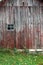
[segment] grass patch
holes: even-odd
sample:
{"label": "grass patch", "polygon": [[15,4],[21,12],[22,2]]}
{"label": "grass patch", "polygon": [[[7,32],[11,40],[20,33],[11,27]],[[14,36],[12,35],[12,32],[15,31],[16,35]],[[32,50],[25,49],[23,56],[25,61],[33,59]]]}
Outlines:
{"label": "grass patch", "polygon": [[40,56],[36,55],[31,55],[33,54],[29,55],[31,54],[19,53],[20,54],[16,53],[16,55],[14,52],[13,56],[10,52],[6,51],[7,52],[0,51],[0,65],[36,65],[43,64],[43,55],[38,55]]}

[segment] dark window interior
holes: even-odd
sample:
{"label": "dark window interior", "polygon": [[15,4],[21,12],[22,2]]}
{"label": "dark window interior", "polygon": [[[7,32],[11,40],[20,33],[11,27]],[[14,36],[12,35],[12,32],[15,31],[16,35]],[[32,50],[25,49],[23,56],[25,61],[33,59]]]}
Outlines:
{"label": "dark window interior", "polygon": [[14,29],[14,25],[12,24],[8,24],[8,30],[13,30]]}

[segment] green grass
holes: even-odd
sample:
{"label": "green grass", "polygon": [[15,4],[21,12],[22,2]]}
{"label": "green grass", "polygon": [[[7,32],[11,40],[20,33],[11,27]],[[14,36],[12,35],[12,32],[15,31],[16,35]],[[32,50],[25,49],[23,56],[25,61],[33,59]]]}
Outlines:
{"label": "green grass", "polygon": [[0,65],[37,65],[43,63],[43,56],[41,55],[37,56],[39,55],[29,55],[27,54],[28,55],[24,54],[21,53],[12,55],[11,53],[7,52],[0,52]]}

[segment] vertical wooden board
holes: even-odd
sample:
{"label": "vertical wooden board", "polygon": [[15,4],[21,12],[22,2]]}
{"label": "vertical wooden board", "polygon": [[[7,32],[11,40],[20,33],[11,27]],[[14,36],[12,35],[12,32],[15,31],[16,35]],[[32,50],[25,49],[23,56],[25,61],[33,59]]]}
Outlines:
{"label": "vertical wooden board", "polygon": [[43,6],[41,7],[40,8],[40,18],[41,24],[40,22],[41,26],[41,48],[43,48],[43,40],[42,42],[43,38]]}
{"label": "vertical wooden board", "polygon": [[[0,40],[1,48],[4,44],[3,45],[4,41],[4,32],[2,31],[6,30],[4,28],[4,23],[3,23],[5,18],[4,11],[3,9],[5,8],[1,9],[3,8],[0,8]],[[3,16],[4,16],[4,17],[3,18]]]}
{"label": "vertical wooden board", "polygon": [[32,39],[31,35],[32,37],[31,30],[32,30],[31,27],[31,12],[32,14],[31,10],[31,6],[29,7],[28,8],[28,26],[27,24],[28,31],[27,29],[28,33],[27,32],[28,39],[28,48],[31,48],[32,46],[31,47],[32,43]]}
{"label": "vertical wooden board", "polygon": [[16,48],[20,48],[20,39],[19,41],[20,37],[19,35],[20,35],[19,31],[20,33],[20,23],[19,19],[20,19],[18,14],[21,12],[18,13],[18,7],[15,7],[15,19],[16,31]]}
{"label": "vertical wooden board", "polygon": [[37,25],[37,18],[36,7],[33,7],[33,41],[32,48],[35,48],[36,43],[35,40],[36,42],[35,37],[36,30],[35,29],[35,25]]}
{"label": "vertical wooden board", "polygon": [[23,20],[22,19],[23,12],[23,8],[20,8],[19,14],[20,18],[19,16],[20,20],[19,18],[20,24],[20,48],[24,47],[23,46],[23,40],[24,42],[22,35],[23,37],[23,33],[22,30],[23,32],[22,27],[23,29],[22,24]]}
{"label": "vertical wooden board", "polygon": [[39,21],[40,23],[39,18],[39,9],[38,8],[40,7],[33,7],[33,12],[34,12],[33,14],[34,16],[33,15],[34,19],[33,23],[34,21],[33,27],[34,25],[34,41],[35,47],[33,48],[38,48],[38,45],[40,41],[39,38],[38,34],[39,36],[39,31],[35,31],[39,28],[36,27],[39,27]]}
{"label": "vertical wooden board", "polygon": [[26,25],[25,29],[27,29],[26,32],[26,48],[29,48],[29,29],[28,22],[29,24],[28,17],[28,6],[26,9]]}
{"label": "vertical wooden board", "polygon": [[30,37],[31,43],[30,44],[30,48],[32,48],[33,40],[33,7],[30,7]]}
{"label": "vertical wooden board", "polygon": [[1,47],[2,37],[2,19],[1,10],[0,12],[0,45]]}
{"label": "vertical wooden board", "polygon": [[20,37],[21,38],[20,41],[21,39],[20,47],[23,48],[25,47],[24,37],[25,31],[24,24],[25,26],[25,13],[24,15],[25,11],[25,9],[26,8],[22,7],[20,9],[20,34],[21,32]]}

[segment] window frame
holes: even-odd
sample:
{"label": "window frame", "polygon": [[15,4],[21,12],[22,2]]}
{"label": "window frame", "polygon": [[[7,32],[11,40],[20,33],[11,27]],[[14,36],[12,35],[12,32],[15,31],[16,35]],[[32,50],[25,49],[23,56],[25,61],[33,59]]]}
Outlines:
{"label": "window frame", "polygon": [[[14,31],[15,25],[14,24],[10,24],[6,24],[6,30],[9,31]],[[11,26],[11,25],[14,27],[12,29]],[[8,29],[8,25],[10,28],[10,29]]]}

